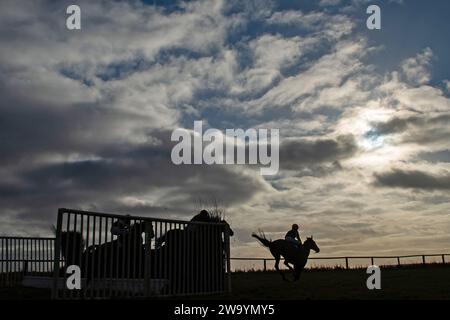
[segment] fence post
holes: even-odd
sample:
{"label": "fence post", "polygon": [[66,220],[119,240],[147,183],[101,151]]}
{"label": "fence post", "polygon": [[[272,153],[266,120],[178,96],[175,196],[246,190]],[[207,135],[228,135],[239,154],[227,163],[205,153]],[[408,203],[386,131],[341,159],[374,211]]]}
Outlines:
{"label": "fence post", "polygon": [[346,264],[346,269],[349,269],[349,266],[348,257],[345,258]]}
{"label": "fence post", "polygon": [[399,267],[401,265],[400,261],[400,257],[397,257],[397,262]]}
{"label": "fence post", "polygon": [[425,266],[426,263],[425,259],[425,255],[422,255],[422,262]]}
{"label": "fence post", "polygon": [[56,231],[54,247],[54,255],[53,280],[52,295],[52,299],[57,299],[58,295],[57,290],[58,292],[58,285],[60,266],[60,252],[62,223],[63,209],[59,208],[58,211]]}
{"label": "fence post", "polygon": [[446,263],[445,260],[445,256],[446,255],[442,254],[442,263],[445,264]]}
{"label": "fence post", "polygon": [[264,267],[264,271],[267,271],[267,260],[265,259],[263,259]]}

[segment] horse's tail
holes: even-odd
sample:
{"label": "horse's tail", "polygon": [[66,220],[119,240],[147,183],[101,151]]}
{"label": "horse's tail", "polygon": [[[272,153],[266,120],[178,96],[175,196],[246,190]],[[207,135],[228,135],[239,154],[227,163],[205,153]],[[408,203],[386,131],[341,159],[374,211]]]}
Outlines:
{"label": "horse's tail", "polygon": [[252,233],[252,237],[256,238],[258,240],[266,247],[270,247],[270,245],[272,242],[266,238],[264,233],[261,230],[260,235],[255,234],[257,233]]}

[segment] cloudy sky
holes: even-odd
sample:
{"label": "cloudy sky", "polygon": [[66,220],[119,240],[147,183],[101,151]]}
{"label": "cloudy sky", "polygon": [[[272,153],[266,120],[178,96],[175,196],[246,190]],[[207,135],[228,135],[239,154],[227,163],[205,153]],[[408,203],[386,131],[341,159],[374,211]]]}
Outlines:
{"label": "cloudy sky", "polygon": [[[49,235],[59,207],[64,207],[150,216],[189,219],[198,208],[198,199],[218,199],[227,212],[226,217],[235,232],[232,247],[233,256],[260,256],[269,254],[250,237],[250,232],[262,229],[272,238],[282,237],[293,222],[300,224],[303,236],[313,234],[321,248],[321,255],[447,252],[450,236],[450,59],[448,1],[378,1],[382,11],[382,29],[374,32],[366,28],[368,2],[363,0],[279,1],[262,0],[248,1],[99,1],[1,0],[0,8],[0,235]],[[170,159],[172,131],[177,128],[193,129],[193,120],[203,120],[207,128],[271,128],[280,130],[280,172],[274,176],[261,176],[255,166],[194,165],[174,166]],[[82,31],[66,30],[66,7],[78,3],[82,12]]]}

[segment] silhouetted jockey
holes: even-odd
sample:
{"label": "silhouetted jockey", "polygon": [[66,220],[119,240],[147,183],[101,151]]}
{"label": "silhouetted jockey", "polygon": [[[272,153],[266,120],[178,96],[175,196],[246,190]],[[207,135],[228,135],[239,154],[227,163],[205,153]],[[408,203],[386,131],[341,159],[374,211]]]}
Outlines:
{"label": "silhouetted jockey", "polygon": [[112,226],[110,232],[111,230],[112,235],[121,236],[122,236],[128,233],[130,228],[130,221],[129,216],[128,214],[125,218],[121,218],[115,221]]}
{"label": "silhouetted jockey", "polygon": [[[195,222],[209,222],[210,215],[209,215],[208,211],[204,210],[201,210],[199,214],[195,215],[190,221]],[[192,224],[190,224],[187,228],[187,230],[194,231],[198,225]]]}
{"label": "silhouetted jockey", "polygon": [[292,229],[287,232],[285,236],[285,240],[294,244],[298,249],[302,248],[302,244],[300,236],[298,231],[299,227],[297,224],[293,224],[292,227]]}
{"label": "silhouetted jockey", "polygon": [[207,210],[201,210],[199,214],[195,215],[191,220],[191,221],[204,222],[208,222],[209,220],[209,214]]}

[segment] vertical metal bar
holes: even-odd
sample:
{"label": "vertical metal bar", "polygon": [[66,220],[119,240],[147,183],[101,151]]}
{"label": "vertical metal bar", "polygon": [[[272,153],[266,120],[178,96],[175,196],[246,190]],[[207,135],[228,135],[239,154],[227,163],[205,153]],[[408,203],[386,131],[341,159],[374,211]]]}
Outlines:
{"label": "vertical metal bar", "polygon": [[129,240],[129,234],[124,235],[126,236],[122,236],[121,245],[121,258],[120,265],[121,263],[120,270],[121,270],[120,275],[120,279],[118,283],[121,284],[119,287],[120,291],[120,296],[123,297],[125,293],[125,291],[122,285],[124,282],[125,276],[125,271],[126,264],[125,266],[126,254],[126,243],[128,238]]}
{"label": "vertical metal bar", "polygon": [[218,290],[217,285],[217,276],[218,266],[217,259],[219,252],[218,253],[217,238],[217,225],[214,225],[214,227],[212,227],[212,241],[213,250],[212,248],[213,253],[212,266],[213,264],[212,277],[213,286],[212,290],[215,292],[219,291]]}
{"label": "vertical metal bar", "polygon": [[[114,257],[118,249],[118,240],[113,238],[115,237],[113,236],[112,232],[110,236],[111,240],[111,245],[109,246],[110,254],[110,258],[109,256],[110,261],[109,276],[109,297],[112,297],[115,293],[113,289],[113,278],[117,271],[117,265],[115,269],[114,267],[114,263],[116,259]],[[111,228],[113,227],[114,223],[114,218],[111,218]]]}
{"label": "vertical metal bar", "polygon": [[11,246],[11,254],[12,260],[11,258],[12,264],[12,274],[11,283],[14,287],[17,281],[17,276],[16,271],[17,267],[16,262],[16,240],[15,238],[11,238],[12,245]]}
{"label": "vertical metal bar", "polygon": [[180,293],[182,278],[182,274],[181,249],[181,235],[182,237],[181,229],[181,225],[178,223],[175,224],[175,229],[177,230],[176,245],[175,249],[176,259],[177,260],[176,267],[175,275],[176,279],[175,294],[179,294]]}
{"label": "vertical metal bar", "polygon": [[178,290],[178,294],[180,294],[184,293],[185,270],[186,264],[185,266],[184,256],[185,252],[184,247],[184,233],[183,226],[180,222],[178,225],[179,230],[179,242],[178,240],[179,245],[178,248],[179,254],[178,254],[180,266],[178,269],[178,277],[179,279],[178,284],[179,282]]}
{"label": "vertical metal bar", "polygon": [[422,264],[426,265],[424,264],[426,264],[425,259],[425,255],[423,255],[422,258]]}
{"label": "vertical metal bar", "polygon": [[92,240],[92,255],[90,271],[91,273],[91,283],[90,298],[91,298],[95,297],[96,293],[96,282],[95,277],[96,251],[96,218],[97,218],[94,214],[93,219]]}
{"label": "vertical metal bar", "polygon": [[63,213],[62,209],[58,209],[57,223],[55,239],[54,246],[54,251],[53,280],[52,297],[53,299],[57,299],[59,295],[58,294],[58,289],[59,271],[60,259],[61,239],[62,217]]}
{"label": "vertical metal bar", "polygon": [[[73,242],[74,235],[70,232],[70,227],[71,213],[67,211],[66,230],[65,229],[66,234],[65,255],[65,257],[63,272],[63,278],[65,283],[66,278],[66,274],[67,268],[71,263],[70,258],[70,254],[69,245],[71,238]],[[66,298],[69,293],[66,287],[67,286],[63,286],[63,298]]]}
{"label": "vertical metal bar", "polygon": [[184,286],[185,278],[185,270],[186,266],[184,258],[185,251],[184,248],[184,231],[183,224],[179,222],[178,226],[179,230],[179,236],[178,247],[179,255],[178,253],[179,262],[178,273],[179,273],[178,277],[179,279],[178,284],[179,282],[177,294],[181,294],[184,293],[184,289],[185,285]]}
{"label": "vertical metal bar", "polygon": [[102,280],[103,284],[102,297],[107,297],[107,288],[106,286],[108,282],[107,281],[107,268],[108,262],[107,264],[108,258],[108,217],[105,217],[104,229],[103,256],[102,260],[103,266],[103,275]]}
{"label": "vertical metal bar", "polygon": [[129,254],[131,255],[132,259],[132,263],[130,268],[129,269],[129,276],[130,274],[129,280],[131,285],[130,288],[130,294],[132,297],[135,295],[136,289],[136,262],[138,257],[137,256],[137,248],[139,248],[140,244],[139,238],[140,240],[139,231],[141,227],[144,222],[140,219],[139,222],[138,226],[133,229],[133,241],[132,250]]}
{"label": "vertical metal bar", "polygon": [[[85,279],[86,277],[86,272],[82,270],[85,269],[83,264],[85,263],[83,260],[83,253],[84,251],[86,255],[87,248],[87,244],[85,249],[84,244],[80,242],[80,246],[78,254],[78,260],[80,271],[80,277],[83,278],[83,274]],[[84,215],[82,212],[80,215],[80,233],[81,241],[83,241],[84,227]],[[85,282],[81,292],[80,292],[79,296],[83,297],[84,295],[85,297],[87,283]]]}
{"label": "vertical metal bar", "polygon": [[221,225],[220,232],[220,253],[221,251],[220,260],[221,265],[220,272],[220,291],[224,292],[225,288],[225,273],[226,261],[224,260],[226,252],[225,247],[224,249],[225,241],[225,230],[224,230]]}
{"label": "vertical metal bar", "polygon": [[8,286],[10,285],[11,269],[12,269],[10,251],[10,239],[8,238],[5,239],[6,247],[6,285]]}
{"label": "vertical metal bar", "polygon": [[45,249],[44,251],[44,255],[45,265],[44,263],[45,276],[47,276],[47,273],[49,269],[48,267],[49,259],[49,239],[45,239],[44,241],[44,245]]}
{"label": "vertical metal bar", "polygon": [[150,258],[151,246],[151,241],[149,225],[146,224],[145,229],[145,263],[144,274],[145,272],[144,279],[144,293],[145,297],[149,297],[151,295],[150,286],[151,275],[150,270],[151,262]]}
{"label": "vertical metal bar", "polygon": [[211,280],[212,270],[211,266],[212,258],[214,254],[211,249],[212,248],[211,237],[211,225],[207,224],[209,225],[205,225],[206,241],[205,240],[206,244],[205,264],[207,269],[205,273],[206,273],[206,288],[205,288],[207,292],[211,292],[212,291],[211,287]]}
{"label": "vertical metal bar", "polygon": [[89,275],[90,259],[91,253],[91,249],[89,244],[90,238],[90,215],[86,215],[86,247],[84,261],[85,266],[84,264],[85,273],[84,271],[85,277],[85,287],[84,291],[85,293],[85,297],[87,297],[90,293],[92,282],[92,278],[88,284]]}
{"label": "vertical metal bar", "polygon": [[[68,249],[71,250],[66,254],[69,255],[70,253],[71,259],[71,263],[72,265],[76,263],[76,252],[77,244],[79,247],[77,232],[77,227],[78,213],[74,213],[73,224],[73,229],[71,234],[73,235],[72,239],[73,245],[72,243],[72,248]],[[71,298],[75,297],[80,293],[76,291],[78,290],[68,290],[69,293]],[[67,272],[67,267],[69,266],[66,266],[66,274]]]}
{"label": "vertical metal bar", "polygon": [[38,267],[39,273],[42,273],[43,270],[42,265],[42,241],[39,239],[37,239],[38,253]]}
{"label": "vertical metal bar", "polygon": [[[155,279],[153,283],[155,283],[156,288],[155,292],[158,292],[159,284],[160,279],[164,279],[167,275],[166,273],[167,269],[167,265],[165,262],[168,258],[167,245],[168,241],[167,232],[167,225],[165,226],[164,235],[163,232],[163,226],[161,221],[155,221],[155,230],[154,228],[155,235],[155,239],[160,239],[163,235],[165,238],[163,247],[160,240],[159,247],[160,248],[156,249],[156,241],[155,244],[155,249],[154,260],[151,265],[151,266],[155,268]],[[167,291],[169,289],[163,289]]]}
{"label": "vertical metal bar", "polygon": [[21,242],[21,256],[22,274],[22,282],[25,275],[25,241],[26,241],[24,237],[20,242]]}
{"label": "vertical metal bar", "polygon": [[[137,280],[138,278],[139,287],[139,289],[142,281],[143,283],[143,288],[144,290],[145,283],[144,276],[142,268],[143,259],[146,255],[150,255],[149,259],[151,259],[151,248],[150,247],[150,251],[146,251],[145,236],[144,238],[144,243],[141,243],[141,246],[139,247],[138,254],[138,273]],[[140,239],[142,239],[142,233],[145,232],[145,228],[144,231],[141,225],[140,227]],[[152,225],[150,221],[146,221],[144,226],[150,225],[150,228],[152,228]],[[150,260],[150,265],[148,266],[150,274],[151,274],[151,262]],[[144,293],[144,292],[140,293],[143,297]]]}
{"label": "vertical metal bar", "polygon": [[14,247],[15,265],[15,281],[14,285],[16,285],[19,283],[20,279],[20,243],[19,238],[15,238],[14,241]]}
{"label": "vertical metal bar", "polygon": [[227,224],[225,224],[225,237],[226,261],[227,281],[227,290],[230,294],[231,290],[231,276],[230,253],[230,234],[229,225]]}
{"label": "vertical metal bar", "polygon": [[200,293],[202,289],[202,254],[203,254],[202,249],[202,245],[203,238],[202,240],[201,224],[197,224],[193,227],[195,228],[196,238],[195,248],[196,252],[196,293]]}
{"label": "vertical metal bar", "polygon": [[121,288],[119,284],[122,279],[123,272],[123,268],[122,266],[124,257],[123,256],[123,249],[125,240],[124,238],[124,234],[121,234],[117,236],[117,242],[118,246],[117,247],[115,260],[116,268],[116,274],[115,278],[113,282],[113,286],[115,293],[115,295],[120,297],[122,296],[122,292]]}
{"label": "vertical metal bar", "polygon": [[217,283],[216,284],[216,291],[221,291],[221,271],[223,263],[222,255],[223,255],[222,247],[221,242],[222,244],[222,238],[221,227],[220,225],[216,225],[216,233],[217,255],[216,266],[217,264],[216,279]]}
{"label": "vertical metal bar", "polygon": [[371,265],[374,265],[374,259],[375,258],[371,257]]}
{"label": "vertical metal bar", "polygon": [[16,268],[16,258],[17,260],[16,253],[16,240],[15,238],[11,238],[12,244],[11,248],[12,266],[12,281],[11,281],[13,286],[15,285],[17,281]]}
{"label": "vertical metal bar", "polygon": [[[164,230],[165,242],[164,247],[159,249],[159,252],[164,255],[160,258],[159,265],[159,269],[160,279],[170,279],[170,277],[167,272],[171,257],[169,256],[168,247],[168,233],[170,229],[168,230],[167,226],[167,222],[165,222],[164,225]],[[160,225],[160,237],[162,232],[163,227],[162,226],[162,222],[158,221],[154,223]]]}
{"label": "vertical metal bar", "polygon": [[442,263],[445,264],[446,263],[445,260],[445,256],[446,255],[442,254]]}
{"label": "vertical metal bar", "polygon": [[186,269],[187,267],[186,274],[186,293],[192,293],[192,267],[193,269],[192,262],[192,240],[189,223],[188,222],[185,226],[184,230],[185,236],[185,242],[186,248],[185,246],[186,254]]}
{"label": "vertical metal bar", "polygon": [[1,269],[1,274],[3,275],[0,279],[0,283],[5,286],[6,286],[6,271],[5,273],[6,267],[6,263],[5,265],[6,259],[6,255],[5,248],[6,250],[5,238],[1,238],[1,246],[2,250],[1,254],[2,262],[0,267]]}
{"label": "vertical metal bar", "polygon": [[[100,279],[102,283],[102,289],[99,293],[99,295],[103,298],[105,298],[106,292],[105,293],[106,275],[106,261],[107,257],[106,248],[108,241],[107,237],[108,233],[108,218],[104,217],[106,218],[100,218],[100,230],[102,230],[102,221],[105,220],[105,227],[103,231],[100,231],[100,248],[99,254],[101,263],[99,263],[99,274],[101,274]],[[102,232],[104,232],[104,240],[102,244],[102,241]],[[103,268],[100,266],[103,265]]]}
{"label": "vertical metal bar", "polygon": [[44,239],[43,242],[44,249],[43,253],[44,265],[44,273],[45,277],[48,269],[48,239]]}
{"label": "vertical metal bar", "polygon": [[[124,279],[125,296],[129,298],[130,292],[130,269],[131,263],[130,265],[131,255],[131,243],[134,238],[136,231],[134,227],[136,220],[133,220],[133,228],[130,227],[128,234],[126,238],[127,239],[126,250],[124,257],[124,262],[126,265]],[[130,224],[131,226],[131,222],[130,220]]]}
{"label": "vertical metal bar", "polygon": [[4,275],[3,274],[4,256],[3,258],[4,250],[3,242],[4,238],[2,237],[0,237],[0,244],[1,242],[0,249],[1,249],[0,254],[0,287],[2,287],[4,286],[3,279]]}
{"label": "vertical metal bar", "polygon": [[174,282],[175,280],[173,266],[176,262],[176,260],[173,254],[175,243],[173,240],[177,238],[173,236],[171,240],[168,236],[167,238],[168,233],[173,232],[177,232],[173,229],[172,225],[173,225],[170,221],[169,226],[169,230],[167,234],[166,235],[166,244],[167,248],[166,253],[168,256],[169,262],[167,266],[168,268],[169,290],[169,294],[173,296],[174,290],[173,291],[174,286]]}
{"label": "vertical metal bar", "polygon": [[345,259],[346,265],[346,269],[349,269],[349,259],[347,256]]}
{"label": "vertical metal bar", "polygon": [[39,270],[38,257],[37,240],[36,238],[33,238],[32,242],[33,250],[34,272],[38,274]]}
{"label": "vertical metal bar", "polygon": [[400,257],[397,257],[397,262],[398,266],[401,266]]}
{"label": "vertical metal bar", "polygon": [[102,296],[103,290],[102,285],[103,287],[103,278],[101,275],[101,264],[104,263],[102,253],[102,223],[103,217],[99,217],[98,238],[98,246],[97,267],[97,280],[99,287],[97,290],[97,296],[103,297]]}

